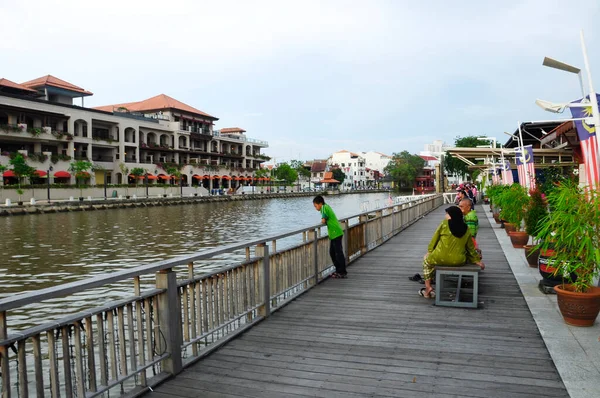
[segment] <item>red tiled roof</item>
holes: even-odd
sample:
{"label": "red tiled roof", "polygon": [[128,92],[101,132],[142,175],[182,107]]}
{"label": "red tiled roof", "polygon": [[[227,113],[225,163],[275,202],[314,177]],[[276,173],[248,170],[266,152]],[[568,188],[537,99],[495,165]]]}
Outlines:
{"label": "red tiled roof", "polygon": [[93,95],[93,93],[85,90],[82,88],[65,81],[57,78],[51,75],[47,75],[21,84],[29,88],[34,88],[48,86],[55,87],[63,89],[70,91],[78,92],[82,94],[89,95]]}
{"label": "red tiled roof", "polygon": [[150,111],[168,109],[176,109],[178,110],[208,117],[218,120],[219,119],[164,94],[159,94],[159,95],[142,101],[110,105],[95,107],[94,109],[111,112],[121,107],[125,108],[129,111]]}
{"label": "red tiled roof", "polygon": [[230,128],[221,128],[220,131],[222,133],[243,133],[247,131],[243,129],[238,127],[232,127]]}
{"label": "red tiled roof", "polygon": [[350,152],[346,150],[342,150],[335,153],[349,153],[351,157],[359,157],[359,155],[353,152]]}
{"label": "red tiled roof", "polygon": [[7,87],[20,90],[37,93],[37,91],[36,91],[25,86],[20,84],[16,83],[4,78],[0,78],[0,86]]}
{"label": "red tiled roof", "polygon": [[314,162],[311,167],[311,172],[322,172],[326,169],[327,163],[325,162]]}
{"label": "red tiled roof", "polygon": [[324,183],[339,183],[339,181],[334,179],[333,178],[333,172],[325,172],[324,177],[324,179],[319,182]]}
{"label": "red tiled roof", "polygon": [[423,160],[428,161],[437,161],[438,159],[438,158],[431,156],[421,156],[420,154],[419,158],[420,156]]}

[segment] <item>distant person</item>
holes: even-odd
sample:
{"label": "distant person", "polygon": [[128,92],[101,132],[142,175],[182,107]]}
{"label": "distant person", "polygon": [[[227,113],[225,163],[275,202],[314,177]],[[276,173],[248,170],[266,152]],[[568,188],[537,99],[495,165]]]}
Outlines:
{"label": "distant person", "polygon": [[435,266],[461,266],[467,263],[473,263],[479,266],[483,270],[485,266],[475,248],[470,231],[464,221],[462,212],[460,208],[456,206],[451,206],[446,209],[446,217],[440,224],[436,230],[428,246],[428,251],[423,260],[423,278],[425,283],[425,287],[419,290],[419,295],[426,298],[435,298],[435,293],[431,283],[433,279],[435,271]]}
{"label": "distant person", "polygon": [[313,204],[316,210],[320,212],[322,218],[321,222],[327,225],[328,236],[330,240],[330,255],[336,270],[331,276],[334,278],[346,278],[347,276],[345,256],[343,250],[342,242],[343,236],[343,230],[331,206],[325,203],[324,199],[320,194],[313,199]]}

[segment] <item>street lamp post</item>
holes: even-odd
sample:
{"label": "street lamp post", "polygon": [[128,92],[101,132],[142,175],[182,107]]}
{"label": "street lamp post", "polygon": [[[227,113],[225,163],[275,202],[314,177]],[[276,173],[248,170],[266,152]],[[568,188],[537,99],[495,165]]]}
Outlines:
{"label": "street lamp post", "polygon": [[104,199],[106,202],[107,198],[107,180],[106,175],[107,177],[107,172],[105,168],[103,171],[104,177],[103,175],[104,183]]}
{"label": "street lamp post", "polygon": [[149,189],[148,182],[149,184],[148,176],[148,172],[146,171],[144,175],[145,185],[146,195],[146,199],[150,198],[149,197]]}
{"label": "street lamp post", "polygon": [[51,166],[48,167],[46,178],[47,176],[47,196],[48,204],[50,204],[51,203],[50,198],[50,172],[53,171],[53,167]]}
{"label": "street lamp post", "polygon": [[180,195],[183,199],[183,175],[184,174],[180,173]]}

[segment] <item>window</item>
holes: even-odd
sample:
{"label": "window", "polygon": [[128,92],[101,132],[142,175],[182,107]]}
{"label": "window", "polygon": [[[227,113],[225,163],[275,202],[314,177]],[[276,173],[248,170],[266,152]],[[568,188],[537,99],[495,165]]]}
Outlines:
{"label": "window", "polygon": [[341,167],[345,167],[345,163],[341,163]]}

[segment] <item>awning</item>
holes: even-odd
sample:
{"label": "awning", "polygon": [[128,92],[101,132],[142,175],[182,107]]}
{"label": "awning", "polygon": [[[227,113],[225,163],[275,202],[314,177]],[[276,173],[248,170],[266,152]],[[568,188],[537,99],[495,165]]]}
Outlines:
{"label": "awning", "polygon": [[213,178],[211,179],[220,179],[221,177],[216,175],[211,177]]}
{"label": "awning", "polygon": [[33,174],[34,174],[34,177],[45,177],[47,176],[47,172],[42,170],[35,170]]}
{"label": "awning", "polygon": [[244,179],[242,178],[241,178],[238,176],[237,176],[232,179],[235,181],[239,181]]}
{"label": "awning", "polygon": [[152,174],[148,174],[148,180],[158,180],[158,177]]}
{"label": "awning", "polygon": [[231,177],[226,175],[222,177],[224,180],[230,180],[233,178]]}
{"label": "awning", "polygon": [[16,177],[16,176],[12,170],[6,170],[8,171],[4,171],[3,176],[4,177]]}
{"label": "awning", "polygon": [[158,178],[164,180],[170,180],[171,178],[172,177],[162,174],[158,175]]}
{"label": "awning", "polygon": [[193,179],[197,179],[198,180],[203,179],[203,177],[198,175],[193,175],[192,177]]}
{"label": "awning", "polygon": [[57,171],[59,172],[55,172],[54,175],[55,178],[70,178],[71,176],[71,174],[65,171]]}
{"label": "awning", "polygon": [[203,179],[209,179],[212,178],[208,175],[205,175],[204,174]]}

